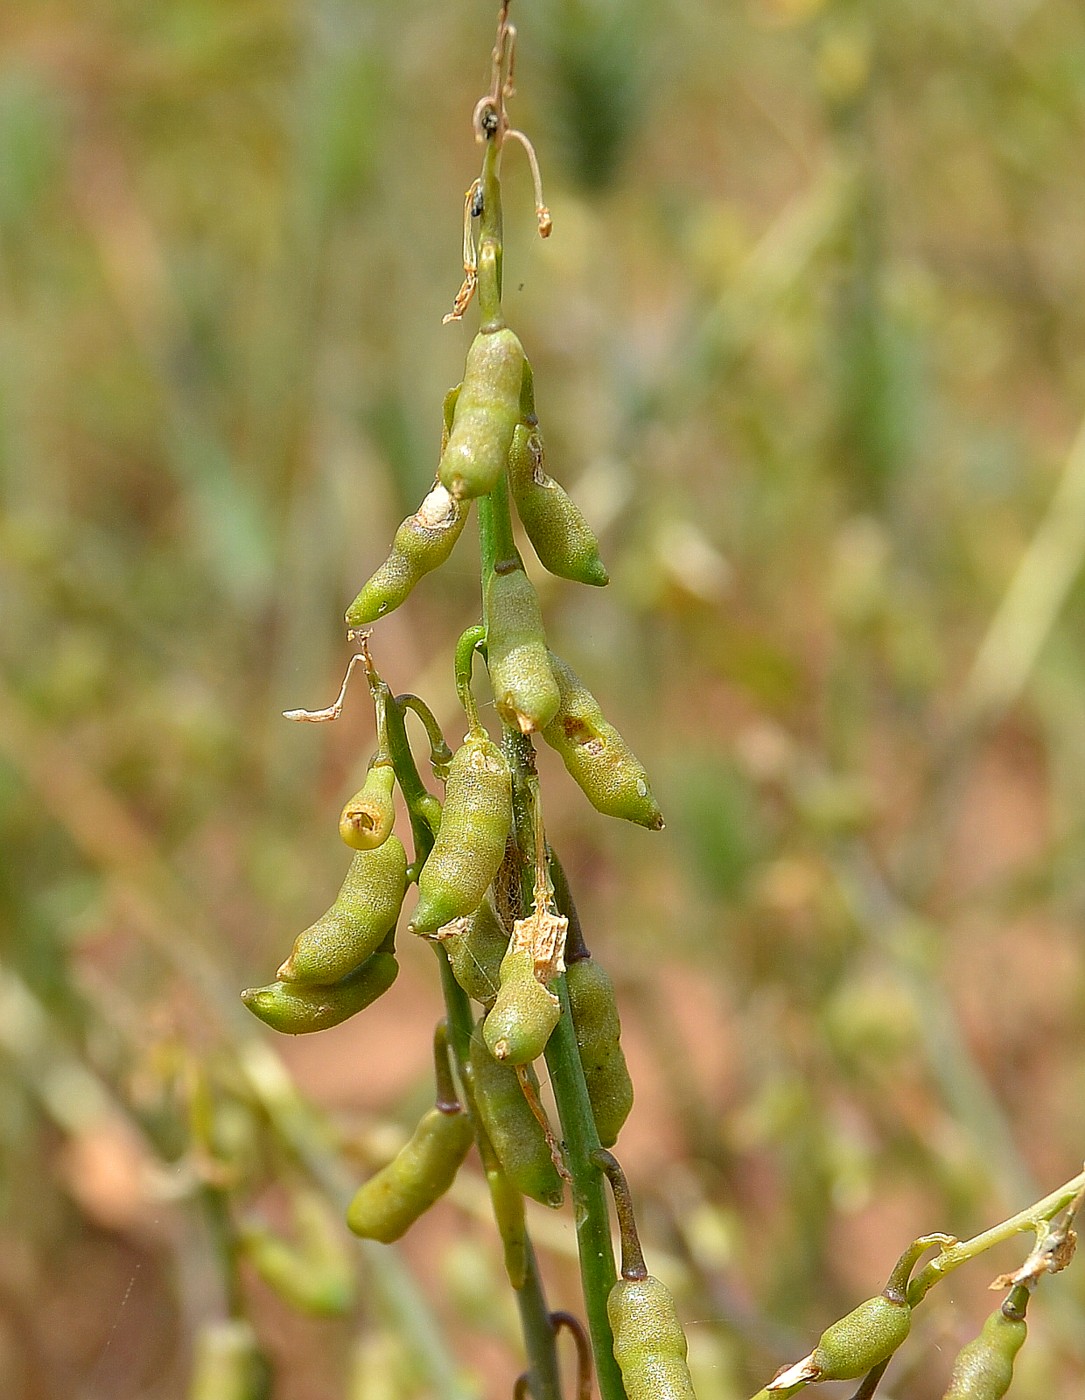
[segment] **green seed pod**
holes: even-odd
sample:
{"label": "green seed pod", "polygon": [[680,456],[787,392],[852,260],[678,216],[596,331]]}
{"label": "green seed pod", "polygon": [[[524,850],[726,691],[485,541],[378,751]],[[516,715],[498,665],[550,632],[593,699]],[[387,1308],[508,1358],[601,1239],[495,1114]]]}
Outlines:
{"label": "green seed pod", "polygon": [[600,557],[596,538],[580,510],[558,482],[545,472],[543,440],[536,423],[528,421],[518,425],[514,434],[508,462],[509,485],[518,514],[538,558],[549,573],[588,585],[602,586],[609,582],[609,575]]}
{"label": "green seed pod", "polygon": [[811,1356],[812,1365],[817,1369],[819,1380],[838,1380],[855,1379],[892,1356],[909,1334],[911,1323],[910,1309],[906,1302],[895,1302],[881,1294],[866,1301],[827,1329],[822,1335]]}
{"label": "green seed pod", "polygon": [[406,888],[406,854],[401,842],[393,835],[375,849],[357,852],[352,859],[348,873],[331,908],[296,938],[290,957],[278,968],[277,976],[282,982],[324,985],[340,982],[375,953],[396,923]]}
{"label": "green seed pod", "polygon": [[504,471],[519,413],[520,392],[525,360],[520,340],[509,328],[479,332],[468,352],[463,381],[454,407],[452,427],[439,466],[439,480],[456,501],[489,494]]}
{"label": "green seed pod", "polygon": [[346,624],[352,630],[362,628],[382,617],[400,605],[423,576],[440,566],[447,560],[466,522],[469,507],[453,498],[443,485],[436,482],[415,513],[404,520],[396,532],[390,554],[363,587],[346,612]]}
{"label": "green seed pod", "polygon": [[629,1400],[697,1400],[686,1362],[687,1344],[670,1291],[657,1279],[649,1275],[642,1278],[620,1278],[612,1287],[607,1300],[607,1311],[613,1333],[613,1350]]}
{"label": "green seed pod", "polygon": [[1023,1315],[1011,1307],[1008,1315],[1005,1309],[1012,1301],[1012,1299],[987,1317],[979,1336],[963,1348],[956,1358],[949,1386],[942,1400],[1001,1400],[1007,1393],[1012,1382],[1015,1358],[1027,1337],[1027,1324]]}
{"label": "green seed pod", "polygon": [[393,829],[395,812],[392,797],[395,774],[390,763],[378,763],[370,768],[363,786],[345,805],[339,819],[339,833],[346,846],[358,851],[372,850],[385,842]]}
{"label": "green seed pod", "polygon": [[501,749],[482,731],[469,734],[454,756],[450,766],[440,827],[432,850],[418,877],[419,899],[410,923],[410,930],[421,935],[433,932],[454,920],[472,914],[479,906],[501,863],[512,822],[511,775]]}
{"label": "green seed pod", "polygon": [[468,995],[485,1006],[491,1006],[498,992],[501,962],[508,948],[509,936],[495,912],[488,895],[475,912],[464,920],[462,930],[443,942],[455,979]]}
{"label": "green seed pod", "polygon": [[551,667],[539,601],[518,557],[496,567],[487,584],[487,664],[497,710],[505,722],[527,732],[543,728],[554,720],[560,701],[559,686]]}
{"label": "green seed pod", "polygon": [[264,987],[249,989],[241,993],[241,998],[249,1010],[273,1029],[289,1034],[306,1034],[326,1029],[338,1024],[364,1009],[390,988],[398,973],[398,965],[393,953],[380,951],[373,954],[353,975],[331,985],[313,985],[276,981]]}
{"label": "green seed pod", "polygon": [[[516,1068],[493,1059],[485,1044],[480,1020],[472,1036],[469,1063],[475,1104],[488,1138],[503,1169],[518,1191],[542,1204],[555,1208],[562,1204],[564,1193],[563,1182],[554,1164],[542,1129],[523,1093]],[[536,1092],[539,1082],[530,1069],[527,1074]]]}
{"label": "green seed pod", "polygon": [[566,663],[550,651],[550,664],[559,686],[560,702],[556,715],[542,730],[544,740],[559,753],[567,769],[594,807],[604,814],[632,821],[654,830],[661,830],[664,825],[662,814],[652,793],[646,772],[619,732],[606,721],[596,700]]}
{"label": "green seed pod", "polygon": [[484,1021],[484,1041],[494,1058],[512,1065],[530,1064],[541,1055],[552,1032],[560,1019],[560,1001],[536,978],[534,960],[528,948],[509,948],[501,964],[497,1000]]}
{"label": "green seed pod", "polygon": [[566,972],[566,984],[577,1044],[589,1097],[601,1145],[608,1148],[615,1143],[633,1104],[633,1088],[620,1042],[621,1026],[612,980],[600,964],[589,957],[568,964]]}
{"label": "green seed pod", "polygon": [[471,1118],[457,1105],[453,1110],[434,1108],[423,1116],[410,1140],[389,1164],[379,1171],[358,1190],[348,1210],[347,1223],[352,1232],[361,1237],[388,1243],[395,1241],[448,1190],[473,1140]]}
{"label": "green seed pod", "polygon": [[269,1400],[271,1393],[271,1371],[269,1362],[258,1346],[255,1335],[249,1323],[241,1320],[228,1320],[203,1326],[197,1336],[192,1376],[187,1400]]}

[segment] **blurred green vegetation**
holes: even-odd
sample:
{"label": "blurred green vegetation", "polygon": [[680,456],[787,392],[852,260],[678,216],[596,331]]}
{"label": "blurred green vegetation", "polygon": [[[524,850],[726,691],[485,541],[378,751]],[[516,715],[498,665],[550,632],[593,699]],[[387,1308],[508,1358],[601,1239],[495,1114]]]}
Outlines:
{"label": "blurred green vegetation", "polygon": [[[1077,0],[896,0],[514,0],[520,40],[515,120],[537,139],[556,229],[537,243],[526,167],[508,153],[507,312],[531,356],[553,466],[599,529],[614,582],[604,594],[545,582],[551,634],[649,765],[670,824],[661,837],[604,823],[543,753],[547,815],[595,950],[619,983],[638,1102],[620,1149],[642,1206],[649,1260],[678,1290],[701,1400],[741,1400],[876,1284],[915,1234],[980,1229],[1078,1170],[1085,1098],[1085,728],[1085,437],[1073,448],[1085,397],[1085,12]],[[287,726],[278,711],[331,699],[346,659],[340,614],[432,477],[445,388],[456,381],[472,325],[440,327],[458,283],[462,196],[478,165],[468,117],[485,80],[494,4],[164,0],[152,4],[10,0],[0,15],[0,1224],[0,1372],[13,1399],[181,1396],[201,1327],[224,1314],[216,1226],[225,1200],[289,1229],[291,1197],[312,1169],[243,1069],[269,1037],[246,1025],[235,991],[265,976],[342,878],[336,819],[372,744],[366,705],[317,730]],[[408,948],[391,1006],[305,1044],[277,1045],[309,1099],[329,1112],[317,1154],[372,1164],[423,1102],[437,993],[427,952]],[[339,1321],[299,1320],[243,1265],[239,1288],[276,1371],[276,1400],[433,1394],[378,1288]],[[517,1345],[476,1171],[406,1251],[459,1360],[492,1395],[509,1393]],[[473,543],[466,537],[443,578],[378,627],[373,652],[395,690],[420,690],[458,738],[450,644],[476,616]],[[988,1307],[982,1290],[1011,1253],[935,1292],[893,1373],[894,1397],[933,1400]],[[1080,1268],[1040,1288],[1014,1396],[1069,1394],[1085,1372]],[[554,1305],[577,1309],[568,1220],[538,1223]]]}

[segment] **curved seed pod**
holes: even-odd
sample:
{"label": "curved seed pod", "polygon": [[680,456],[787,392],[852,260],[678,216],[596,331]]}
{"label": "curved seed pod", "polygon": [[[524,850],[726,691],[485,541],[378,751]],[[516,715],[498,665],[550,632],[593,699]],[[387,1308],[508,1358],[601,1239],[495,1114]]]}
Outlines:
{"label": "curved seed pod", "polygon": [[600,556],[596,537],[579,509],[560,484],[545,472],[543,441],[536,423],[529,421],[517,425],[508,460],[508,473],[510,489],[518,514],[538,558],[545,568],[554,575],[589,585],[602,586],[609,582],[609,575]]}
{"label": "curved seed pod", "polygon": [[506,839],[512,823],[511,775],[503,753],[483,731],[469,733],[450,764],[440,827],[431,852],[418,876],[419,898],[409,926],[413,933],[430,934],[456,919],[469,915],[479,907],[504,855]]}
{"label": "curved seed pod", "polygon": [[241,998],[249,1010],[273,1029],[288,1034],[306,1034],[326,1029],[338,1024],[364,1009],[390,988],[398,973],[398,965],[393,954],[381,951],[373,954],[352,976],[331,985],[311,985],[276,981],[264,987],[249,989],[241,993]]}
{"label": "curved seed pod", "polygon": [[270,1400],[272,1379],[270,1364],[258,1345],[254,1332],[248,1322],[236,1319],[212,1323],[201,1328],[197,1336],[192,1377],[187,1394],[188,1400]]}
{"label": "curved seed pod", "polygon": [[619,1367],[629,1400],[697,1400],[686,1362],[687,1344],[670,1291],[657,1279],[649,1275],[642,1278],[621,1278],[612,1286],[607,1302],[607,1311],[613,1332],[613,1352]]}
{"label": "curved seed pod", "polygon": [[531,952],[522,946],[509,949],[501,963],[498,994],[493,1007],[485,1019],[483,1035],[487,1047],[495,1059],[513,1065],[529,1064],[541,1055],[552,1032],[560,1019],[560,1001],[535,977],[535,963]]}
{"label": "curved seed pod", "polygon": [[358,851],[367,851],[380,846],[392,832],[395,814],[392,798],[394,783],[394,770],[390,763],[378,763],[370,768],[363,786],[345,805],[339,818],[339,833],[346,846]]}
{"label": "curved seed pod", "polygon": [[646,771],[619,732],[604,717],[597,701],[565,662],[550,651],[550,663],[559,688],[560,702],[556,716],[542,730],[544,740],[559,753],[568,771],[596,809],[605,814],[632,821],[654,830],[663,829],[664,821],[651,789]]}
{"label": "curved seed pod", "polygon": [[349,629],[354,630],[367,626],[400,605],[423,576],[443,564],[448,558],[466,522],[469,507],[453,498],[440,482],[434,484],[414,515],[407,517],[397,529],[389,556],[365,584],[346,612],[346,622]]}
{"label": "curved seed pod", "polygon": [[[495,1060],[485,1045],[480,1020],[472,1036],[469,1061],[474,1099],[483,1126],[501,1166],[518,1191],[542,1204],[555,1208],[562,1204],[564,1193],[563,1182],[553,1162],[544,1133],[522,1091],[516,1068]],[[537,1091],[538,1083],[533,1071],[528,1070],[532,1085]]]}
{"label": "curved seed pod", "polygon": [[357,852],[352,859],[348,873],[331,908],[296,938],[290,956],[278,969],[277,976],[282,982],[324,985],[335,983],[348,976],[378,949],[398,919],[406,884],[407,857],[402,843],[393,835],[375,849]]}
{"label": "curved seed pod", "polygon": [[884,1295],[879,1295],[862,1303],[850,1313],[829,1327],[822,1335],[810,1358],[818,1380],[842,1380],[858,1378],[893,1355],[909,1334],[911,1323],[910,1309],[907,1303],[894,1301]]}
{"label": "curved seed pod", "polygon": [[1024,1312],[1028,1297],[1027,1289],[1022,1289],[1023,1297],[1018,1305],[1012,1293],[1001,1307],[988,1316],[978,1337],[964,1347],[956,1358],[949,1386],[942,1400],[1001,1400],[1007,1393],[1012,1382],[1015,1359],[1026,1339],[1027,1329]]}
{"label": "curved seed pod", "polygon": [[503,720],[525,732],[542,729],[554,719],[560,703],[559,687],[551,666],[538,597],[518,558],[496,566],[487,585],[486,605],[487,627],[486,640],[488,669],[497,709]]}
{"label": "curved seed pod", "polygon": [[358,1236],[390,1243],[402,1237],[411,1225],[448,1190],[473,1140],[471,1119],[457,1104],[453,1109],[433,1108],[423,1116],[410,1140],[390,1163],[363,1184],[354,1197],[347,1214],[347,1226]]}
{"label": "curved seed pod", "polygon": [[508,948],[509,934],[498,919],[488,895],[476,911],[464,920],[462,930],[444,940],[444,946],[456,981],[470,997],[486,1006],[491,1006],[498,992],[501,962]]}
{"label": "curved seed pod", "polygon": [[600,964],[589,957],[570,963],[566,970],[566,984],[577,1044],[598,1135],[603,1148],[615,1143],[633,1104],[633,1088],[620,1042],[621,1026],[612,980]]}
{"label": "curved seed pod", "polygon": [[509,328],[478,332],[467,355],[463,382],[453,409],[452,425],[439,467],[439,480],[456,501],[489,494],[504,470],[519,414],[520,392],[525,359],[520,339]]}

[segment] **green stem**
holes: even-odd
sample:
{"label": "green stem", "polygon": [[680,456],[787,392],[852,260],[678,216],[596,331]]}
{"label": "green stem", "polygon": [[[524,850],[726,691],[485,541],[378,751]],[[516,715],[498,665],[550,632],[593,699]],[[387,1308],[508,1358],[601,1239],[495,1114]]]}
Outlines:
{"label": "green stem", "polygon": [[452,1070],[450,1058],[451,1050],[447,1020],[440,1020],[435,1028],[434,1037],[435,1103],[439,1110],[446,1113],[458,1113],[461,1109]]}
{"label": "green stem", "polygon": [[883,1296],[895,1303],[904,1304],[908,1298],[909,1283],[913,1269],[921,1256],[935,1244],[943,1248],[954,1245],[957,1241],[952,1237],[938,1232],[918,1238],[909,1245],[897,1262],[883,1291]]}
{"label": "green stem", "polygon": [[[548,1043],[545,1055],[562,1129],[567,1166],[570,1171],[582,1286],[601,1400],[626,1400],[626,1394],[613,1352],[613,1337],[605,1305],[616,1276],[603,1174],[590,1158],[601,1149],[576,1042],[564,975],[549,985],[561,1002],[562,1016]],[[504,747],[512,768],[514,789],[514,821],[517,843],[524,858],[522,867],[525,907],[530,907],[533,893],[535,844],[532,823],[531,781],[535,778],[531,740],[506,726]],[[502,487],[480,502],[480,552],[484,584],[513,538],[507,491]],[[559,893],[558,909],[565,913]]]}
{"label": "green stem", "polygon": [[422,722],[425,728],[430,745],[430,763],[435,777],[443,781],[447,775],[448,767],[453,756],[434,714],[421,698],[411,693],[405,693],[396,697],[396,705],[403,711],[412,710]]}
{"label": "green stem", "polygon": [[486,634],[484,625],[477,625],[464,631],[457,644],[454,663],[455,678],[458,697],[467,717],[469,726],[472,732],[478,732],[482,727],[471,687],[474,654],[480,645],[484,645]]}
{"label": "green stem", "polygon": [[245,1319],[246,1314],[238,1267],[237,1241],[226,1193],[214,1186],[206,1185],[200,1189],[200,1199],[203,1206],[213,1248],[221,1269],[227,1312],[230,1317],[236,1319]]}
{"label": "green stem", "polygon": [[1025,1231],[1036,1231],[1066,1208],[1085,1187],[1085,1170],[1059,1188],[1019,1213],[967,1240],[944,1249],[940,1255],[924,1267],[909,1286],[908,1301],[913,1307],[924,1297],[931,1287],[952,1271],[993,1247]]}
{"label": "green stem", "polygon": [[501,303],[502,287],[502,253],[503,231],[500,183],[499,179],[500,145],[493,137],[487,143],[481,175],[483,202],[479,231],[478,274],[478,292],[481,332],[491,332],[502,328],[505,324]]}
{"label": "green stem", "polygon": [[493,520],[494,566],[511,560],[520,561],[520,555],[515,543],[510,510],[507,477],[502,473],[489,496]]}
{"label": "green stem", "polygon": [[563,976],[550,986],[561,1002],[562,1016],[548,1043],[545,1054],[562,1129],[567,1164],[572,1180],[572,1190],[583,1295],[602,1400],[626,1400],[625,1391],[613,1351],[613,1335],[605,1306],[616,1277],[603,1175],[591,1159],[600,1146],[575,1038],[565,981]]}
{"label": "green stem", "polygon": [[495,514],[491,495],[479,499],[477,513],[478,517],[481,567],[482,616],[484,629],[488,623],[487,594],[487,585],[493,570],[493,564],[500,556],[495,538]]}

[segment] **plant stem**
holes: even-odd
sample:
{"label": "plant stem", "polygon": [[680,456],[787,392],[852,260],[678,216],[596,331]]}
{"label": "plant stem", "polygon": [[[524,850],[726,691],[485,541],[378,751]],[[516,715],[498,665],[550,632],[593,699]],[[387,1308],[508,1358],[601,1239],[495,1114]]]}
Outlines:
{"label": "plant stem", "polygon": [[403,711],[412,710],[423,723],[430,743],[430,763],[435,776],[443,780],[446,774],[453,755],[445,739],[438,723],[432,711],[418,696],[411,693],[405,693],[396,697],[396,704]]}
{"label": "plant stem", "polygon": [[493,533],[494,565],[507,561],[520,559],[513,533],[509,502],[507,478],[503,473],[490,494]]}
{"label": "plant stem", "polygon": [[[525,1232],[526,1266],[523,1284],[515,1290],[534,1400],[562,1400],[554,1333],[533,1248]],[[418,774],[406,736],[403,711],[390,697],[387,707],[388,740],[398,779],[410,812],[416,845],[415,858],[420,864],[432,849],[433,837],[424,814],[425,799],[433,800]],[[469,1084],[466,1070],[474,1017],[468,997],[453,977],[445,950],[436,946],[446,1011],[449,1041],[461,1084]],[[494,1190],[494,1180],[487,1172],[500,1232],[505,1237],[501,1216],[505,1204]],[[482,1142],[478,1114],[472,1114],[481,1154],[486,1162],[488,1145]]]}
{"label": "plant stem", "polygon": [[565,981],[563,976],[550,986],[561,1002],[562,1016],[548,1043],[545,1054],[562,1129],[567,1164],[572,1180],[572,1190],[584,1301],[602,1400],[625,1400],[625,1390],[613,1351],[613,1335],[605,1306],[616,1277],[603,1175],[590,1157],[600,1146],[575,1038]]}
{"label": "plant stem", "polygon": [[996,1245],[1022,1232],[1036,1229],[1051,1220],[1070,1204],[1085,1185],[1085,1170],[1051,1193],[1019,1213],[967,1240],[946,1248],[913,1279],[908,1291],[908,1301],[913,1306],[923,1298],[931,1287],[952,1271]]}
{"label": "plant stem", "polygon": [[474,654],[477,648],[485,642],[485,627],[480,625],[468,629],[462,634],[457,645],[455,656],[455,674],[458,697],[467,717],[469,726],[472,732],[480,730],[481,726],[476,704],[474,700],[471,685]]}
{"label": "plant stem", "polygon": [[498,140],[491,137],[486,146],[481,178],[483,206],[480,218],[478,268],[478,293],[480,316],[480,329],[485,332],[498,330],[505,325],[501,302],[502,288],[502,252],[503,230],[501,195],[499,178],[500,146]]}
{"label": "plant stem", "polygon": [[[583,1294],[602,1400],[626,1400],[622,1378],[613,1354],[613,1337],[605,1305],[616,1276],[603,1174],[590,1158],[600,1147],[573,1027],[564,975],[549,985],[561,1003],[562,1014],[544,1052],[563,1134],[567,1168],[570,1172]],[[516,841],[525,858],[523,868],[525,905],[530,906],[533,893],[535,836],[532,827],[531,783],[535,779],[533,753],[529,738],[506,726],[504,747],[513,772]],[[489,577],[503,541],[512,537],[507,492],[494,492],[486,501],[487,510],[479,512],[483,580]],[[559,896],[558,909],[566,913]]]}
{"label": "plant stem", "polygon": [[[600,1146],[575,1038],[564,976],[550,984],[561,1003],[561,1018],[547,1045],[546,1058],[564,1139],[567,1166],[570,1172],[584,1300],[602,1400],[627,1400],[613,1351],[613,1339],[605,1304],[616,1278],[603,1176],[590,1157]],[[498,139],[487,144],[482,173],[483,209],[480,219],[479,261],[479,302],[482,331],[491,331],[505,325],[501,304],[502,254],[502,223]],[[530,784],[535,775],[531,740],[504,726],[504,746],[513,771],[515,836],[524,860],[523,874],[525,905],[530,906],[533,894],[535,845]],[[491,493],[478,504],[484,624],[487,584],[497,562],[517,557],[506,481],[503,475]]]}
{"label": "plant stem", "polygon": [[237,1241],[226,1193],[217,1187],[205,1184],[200,1188],[199,1198],[202,1205],[213,1250],[221,1271],[227,1313],[232,1319],[244,1319],[246,1315],[238,1267]]}

